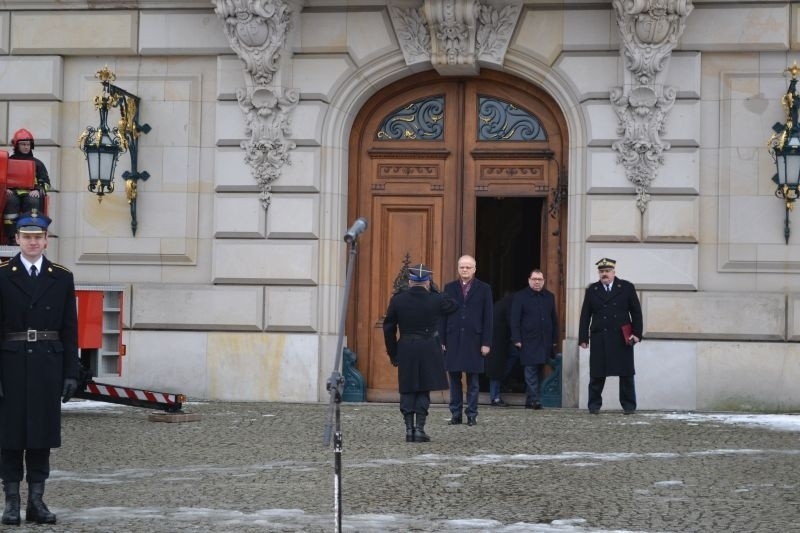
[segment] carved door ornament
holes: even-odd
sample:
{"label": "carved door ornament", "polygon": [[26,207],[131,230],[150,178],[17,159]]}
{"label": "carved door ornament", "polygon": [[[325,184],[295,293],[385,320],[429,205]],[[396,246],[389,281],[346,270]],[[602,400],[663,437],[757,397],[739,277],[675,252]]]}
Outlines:
{"label": "carved door ornament", "polygon": [[612,0],[621,37],[625,66],[624,86],[610,89],[610,98],[619,120],[618,131],[622,138],[613,143],[612,147],[618,154],[617,161],[624,166],[627,178],[634,184],[639,209],[643,214],[650,199],[649,188],[656,175],[659,166],[663,164],[663,152],[670,148],[670,144],[661,140],[660,135],[664,133],[667,114],[675,102],[676,88],[663,85],[667,65],[672,52],[684,30],[687,18],[693,9],[692,0]]}
{"label": "carved door ornament", "polygon": [[484,141],[547,141],[547,135],[539,120],[531,113],[512,104],[499,99],[485,96],[478,96],[478,140]]}
{"label": "carved door ornament", "polygon": [[393,112],[382,121],[378,129],[376,139],[381,140],[442,140],[444,128],[444,115],[445,99],[443,95],[429,97],[414,102]]}
{"label": "carved door ornament", "polygon": [[299,93],[295,89],[272,86],[273,77],[279,69],[280,54],[285,45],[287,33],[291,28],[291,6],[286,0],[214,0],[216,5],[215,12],[225,23],[225,32],[231,47],[244,62],[249,81],[247,87],[237,90],[237,99],[245,118],[247,139],[240,144],[245,153],[245,159],[259,187],[262,206],[267,209],[271,200],[271,184],[280,177],[283,166],[290,163],[289,152],[295,148],[295,143],[288,139],[290,132],[290,114],[299,101]]}
{"label": "carved door ornament", "polygon": [[417,7],[389,6],[390,17],[407,64],[411,66],[429,64],[442,75],[477,75],[481,66],[501,66],[521,10],[522,1],[512,1],[502,5],[488,5],[476,0],[425,0]]}

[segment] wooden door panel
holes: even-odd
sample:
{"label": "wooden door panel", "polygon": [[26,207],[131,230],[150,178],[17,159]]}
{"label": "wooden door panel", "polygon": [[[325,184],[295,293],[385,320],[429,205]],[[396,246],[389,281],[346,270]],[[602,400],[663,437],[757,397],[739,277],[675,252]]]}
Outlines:
{"label": "wooden door panel", "polygon": [[415,197],[376,196],[373,203],[372,218],[374,222],[372,237],[373,243],[370,261],[371,280],[370,285],[374,291],[371,303],[372,330],[369,334],[368,354],[372,361],[367,378],[369,399],[371,393],[369,389],[388,389],[396,391],[397,387],[396,372],[388,360],[383,339],[382,326],[388,302],[393,292],[393,284],[408,254],[412,263],[422,262],[430,265],[436,273],[440,267],[442,252],[442,220],[443,200],[441,196]]}
{"label": "wooden door panel", "polygon": [[474,168],[475,177],[474,190],[479,195],[507,196],[511,195],[528,196],[545,196],[549,194],[551,177],[549,173],[551,162],[544,160],[488,160],[472,160],[468,167]]}
{"label": "wooden door panel", "polygon": [[371,190],[376,194],[403,195],[413,196],[420,195],[441,194],[444,189],[444,177],[447,172],[447,160],[439,160],[426,157],[422,154],[398,154],[398,159],[387,159],[383,157],[372,160],[372,173],[375,177]]}

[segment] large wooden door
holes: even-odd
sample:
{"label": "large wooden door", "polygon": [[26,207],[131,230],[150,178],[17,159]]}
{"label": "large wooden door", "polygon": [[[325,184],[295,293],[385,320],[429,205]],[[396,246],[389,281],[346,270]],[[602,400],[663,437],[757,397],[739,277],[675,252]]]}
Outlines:
{"label": "large wooden door", "polygon": [[352,303],[348,318],[348,345],[358,356],[357,365],[367,381],[368,401],[396,401],[397,395],[396,370],[390,365],[383,342],[382,323],[395,280],[406,258],[432,266],[435,282],[440,286],[455,277],[458,256],[476,253],[476,199],[481,196],[502,197],[544,197],[548,206],[535,226],[540,229],[541,266],[548,278],[547,286],[564,302],[563,272],[566,231],[559,231],[566,220],[563,172],[566,139],[564,122],[554,102],[544,92],[522,81],[490,70],[477,78],[443,78],[431,72],[405,79],[377,93],[362,109],[354,124],[350,145],[348,221],[358,216],[368,217],[369,229],[361,238]]}

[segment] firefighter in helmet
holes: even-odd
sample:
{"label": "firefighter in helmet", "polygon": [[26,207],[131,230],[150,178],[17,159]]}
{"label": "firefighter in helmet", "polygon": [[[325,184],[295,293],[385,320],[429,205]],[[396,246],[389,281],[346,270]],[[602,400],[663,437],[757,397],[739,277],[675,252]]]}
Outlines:
{"label": "firefighter in helmet", "polygon": [[44,211],[44,197],[50,187],[49,175],[43,162],[33,156],[34,138],[31,132],[26,129],[19,129],[14,134],[12,138],[13,153],[9,159],[22,159],[31,160],[35,162],[36,184],[35,189],[7,189],[6,194],[6,205],[3,213],[4,233],[6,242],[11,245],[15,245],[16,222],[20,212],[28,212],[33,210]]}

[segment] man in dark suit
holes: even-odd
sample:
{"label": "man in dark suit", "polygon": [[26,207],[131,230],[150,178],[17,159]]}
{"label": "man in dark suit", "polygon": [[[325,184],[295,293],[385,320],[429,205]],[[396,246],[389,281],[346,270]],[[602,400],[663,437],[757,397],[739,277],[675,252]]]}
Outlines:
{"label": "man in dark suit", "polygon": [[[580,317],[579,334],[579,344],[583,349],[588,348],[591,340],[590,359],[590,374],[588,408],[591,414],[598,414],[602,404],[602,393],[607,376],[619,376],[619,396],[621,405],[625,414],[634,414],[637,408],[634,378],[634,345],[642,339],[643,320],[640,302],[633,284],[615,276],[615,260],[603,257],[596,264],[599,274],[599,281],[589,285],[586,290]],[[626,326],[623,334],[623,325],[630,325],[630,334]]]}
{"label": "man in dark suit", "polygon": [[535,268],[528,276],[529,287],[516,292],[512,301],[510,322],[511,334],[511,341],[516,348],[520,350],[520,360],[523,366],[526,385],[526,408],[538,410],[542,408],[539,391],[539,373],[542,365],[553,355],[555,344],[558,339],[558,326],[554,295],[544,287],[545,279],[541,270]]}
{"label": "man in dark suit", "polygon": [[459,279],[446,284],[443,291],[459,303],[459,310],[441,322],[440,336],[450,383],[450,397],[451,425],[462,424],[463,397],[461,380],[462,372],[466,374],[467,388],[467,404],[465,412],[470,426],[476,424],[480,374],[484,372],[484,358],[490,353],[493,330],[493,305],[492,292],[489,285],[475,278],[476,268],[475,259],[467,254],[457,260]]}
{"label": "man in dark suit", "polygon": [[[430,403],[430,390],[445,390],[448,385],[444,368],[441,345],[438,340],[437,327],[440,318],[457,310],[457,305],[453,300],[439,293],[430,292],[431,270],[422,263],[408,268],[409,288],[396,294],[391,298],[383,325],[385,345],[392,364],[398,368],[398,381],[400,396],[400,409],[406,425],[406,442],[426,442],[430,440],[424,429]],[[398,327],[400,335],[398,340],[397,335]]]}
{"label": "man in dark suit", "polygon": [[490,405],[494,407],[508,407],[507,403],[503,400],[501,391],[504,383],[518,360],[518,351],[510,342],[510,328],[509,324],[511,305],[513,295],[512,291],[506,291],[502,298],[494,303],[493,316],[493,324],[492,347],[490,354],[486,359],[485,372],[489,380]]}
{"label": "man in dark suit", "polygon": [[43,254],[47,246],[47,229],[50,219],[34,211],[21,215],[17,222],[16,240],[21,252],[0,266],[0,322],[2,345],[0,356],[0,473],[4,485],[5,503],[2,524],[17,526],[20,522],[20,487],[25,467],[27,471],[28,495],[26,522],[55,524],[56,520],[43,501],[45,481],[49,476],[50,449],[61,445],[61,400],[66,401],[76,392],[79,363],[77,343],[77,315],[73,275],[69,270],[48,260]]}

